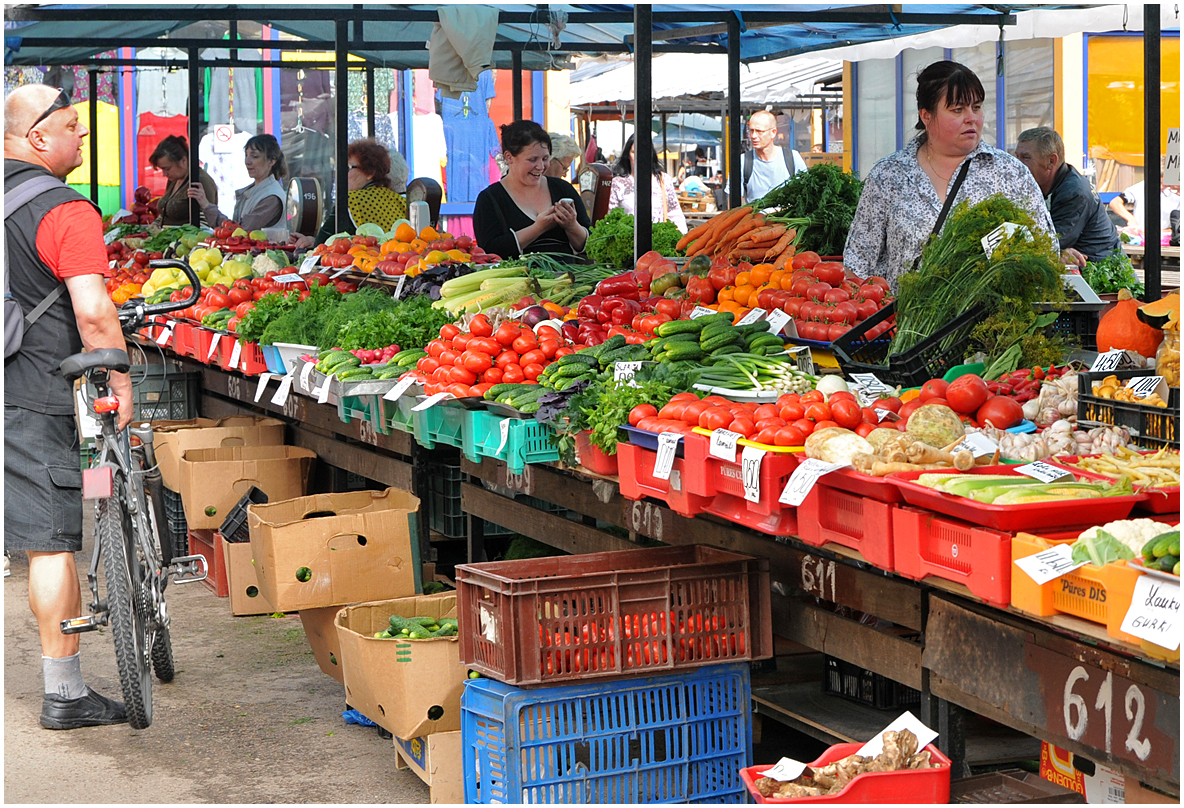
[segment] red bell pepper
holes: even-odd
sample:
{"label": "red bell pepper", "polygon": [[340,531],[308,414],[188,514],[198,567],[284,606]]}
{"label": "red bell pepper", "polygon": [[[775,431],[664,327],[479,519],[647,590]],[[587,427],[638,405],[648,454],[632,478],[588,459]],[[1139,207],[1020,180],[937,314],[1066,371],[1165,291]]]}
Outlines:
{"label": "red bell pepper", "polygon": [[595,289],[596,294],[606,297],[620,297],[637,301],[639,297],[638,286],[634,271],[629,271],[619,275],[608,278],[600,282]]}
{"label": "red bell pepper", "polygon": [[606,330],[600,325],[594,321],[581,322],[578,328],[576,342],[587,345],[597,345],[605,341],[607,338]]}
{"label": "red bell pepper", "polygon": [[613,325],[626,325],[632,322],[633,318],[641,313],[641,308],[640,303],[635,300],[622,299],[621,304],[612,311],[611,320]]}
{"label": "red bell pepper", "polygon": [[597,312],[604,301],[603,297],[596,294],[586,296],[582,299],[577,306],[577,316],[580,321],[586,321],[597,322]]}
{"label": "red bell pepper", "polygon": [[648,296],[652,277],[651,269],[648,267],[646,268],[637,268],[633,271],[635,282],[639,290],[640,294]]}

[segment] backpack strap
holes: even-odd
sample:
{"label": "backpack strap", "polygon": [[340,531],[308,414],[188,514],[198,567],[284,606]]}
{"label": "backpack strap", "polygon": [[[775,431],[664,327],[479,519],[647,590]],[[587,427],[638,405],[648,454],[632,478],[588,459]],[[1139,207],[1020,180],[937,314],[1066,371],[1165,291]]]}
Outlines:
{"label": "backpack strap", "polygon": [[747,195],[747,188],[753,172],[754,150],[751,149],[744,153],[744,163],[742,173],[742,182],[741,197]]}
{"label": "backpack strap", "polygon": [[782,145],[782,153],[788,173],[791,178],[795,175],[796,171],[795,163],[793,159],[793,149],[788,145]]}
{"label": "backpack strap", "polygon": [[[18,210],[41,194],[59,187],[66,187],[59,178],[49,175],[40,175],[21,184],[11,192],[5,194],[5,217],[6,221]],[[61,283],[51,292],[31,311],[24,318],[26,329],[36,322],[61,296],[65,290],[65,283]],[[6,261],[4,271],[4,288],[5,298],[11,297]]]}

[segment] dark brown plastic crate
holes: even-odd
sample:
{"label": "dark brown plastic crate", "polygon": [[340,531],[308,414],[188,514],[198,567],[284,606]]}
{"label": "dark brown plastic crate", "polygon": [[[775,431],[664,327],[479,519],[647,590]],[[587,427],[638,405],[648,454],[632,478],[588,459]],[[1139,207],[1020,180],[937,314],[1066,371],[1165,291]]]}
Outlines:
{"label": "dark brown plastic crate", "polygon": [[1131,378],[1156,375],[1153,369],[1087,373],[1079,373],[1078,423],[1085,428],[1100,425],[1114,425],[1123,426],[1131,430],[1135,445],[1150,448],[1158,448],[1166,446],[1178,449],[1180,445],[1180,387],[1170,388],[1168,406],[1164,408],[1097,397],[1092,394],[1092,383],[1101,381],[1107,376],[1114,375],[1123,385]]}
{"label": "dark brown plastic crate", "polygon": [[460,661],[469,668],[511,685],[551,684],[579,679],[653,673],[719,663],[763,659],[773,655],[769,561],[706,546],[692,545],[456,566]]}

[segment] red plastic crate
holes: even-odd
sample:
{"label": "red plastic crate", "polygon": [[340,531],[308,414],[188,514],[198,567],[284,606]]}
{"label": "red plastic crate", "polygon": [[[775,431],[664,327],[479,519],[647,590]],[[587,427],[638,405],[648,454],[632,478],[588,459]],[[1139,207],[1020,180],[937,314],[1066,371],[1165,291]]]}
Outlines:
{"label": "red plastic crate", "polygon": [[831,543],[857,550],[870,563],[887,571],[894,571],[893,512],[898,506],[824,485],[834,475],[827,475],[817,483],[799,508],[799,537],[805,543],[818,547]]}
{"label": "red plastic crate", "polygon": [[204,582],[214,593],[217,597],[224,598],[229,597],[229,584],[224,551],[222,545],[224,541],[220,533],[215,529],[189,530],[189,546],[191,554],[199,554],[205,558],[208,574]]}
{"label": "red plastic crate", "polygon": [[695,495],[685,489],[687,464],[684,458],[676,457],[673,464],[670,480],[662,480],[652,475],[657,453],[629,443],[619,442],[617,452],[620,495],[631,500],[639,500],[645,497],[651,497],[665,502],[676,512],[685,516],[692,517],[705,512],[711,504],[713,498]]}
{"label": "red plastic crate", "polygon": [[[240,351],[239,361],[236,370],[248,376],[255,376],[267,371],[267,365],[261,347],[256,342],[243,342]],[[236,340],[231,337],[223,340],[219,350],[219,364],[225,369],[229,369],[229,363]]]}
{"label": "red plastic crate", "polygon": [[963,584],[976,596],[996,606],[1005,607],[1010,604],[1011,582],[1011,534],[906,506],[899,506],[893,512],[893,554],[896,572],[917,581],[931,575]]}
{"label": "red plastic crate", "polygon": [[[1134,510],[1148,512],[1156,514],[1180,514],[1180,485],[1170,487],[1145,488],[1139,489],[1146,499],[1135,505]],[[1081,459],[1077,456],[1061,456],[1050,458],[1045,462],[1058,467],[1065,468],[1076,473],[1081,473],[1082,469],[1077,468],[1073,465]],[[1154,452],[1143,452],[1143,454],[1154,454]],[[1108,475],[1104,475],[1110,479],[1116,479]]]}
{"label": "red plastic crate", "polygon": [[590,442],[591,431],[584,431],[577,435],[575,452],[577,461],[581,466],[594,473],[605,476],[614,476],[618,474],[618,460],[616,455],[608,455]]}
{"label": "red plastic crate", "polygon": [[174,326],[174,333],[172,346],[175,353],[183,357],[193,357],[197,351],[197,343],[196,329],[192,324],[183,322],[176,322]]}
{"label": "red plastic crate", "polygon": [[498,681],[513,685],[546,684],[626,674],[649,674],[710,664],[768,658],[773,653],[768,561],[707,546],[690,545],[456,566],[460,662]]}
{"label": "red plastic crate", "polygon": [[[743,769],[740,774],[757,804],[816,803],[869,804],[949,804],[951,761],[932,744],[924,748],[929,751],[933,762],[940,764],[935,768],[859,774],[839,792],[832,795],[791,799],[764,798],[753,783],[775,764],[759,765]],[[856,753],[863,745],[858,742],[833,745],[815,761],[807,765],[818,768]]]}
{"label": "red plastic crate", "polygon": [[216,364],[218,357],[217,350],[211,358],[210,354],[210,350],[215,340],[221,340],[222,334],[211,329],[203,327],[196,327],[196,352],[194,356],[196,360],[205,364]]}
{"label": "red plastic crate", "polygon": [[889,477],[877,477],[863,474],[852,469],[839,469],[824,476],[820,482],[831,488],[844,491],[887,503],[903,503],[905,499],[899,487]]}
{"label": "red plastic crate", "polygon": [[739,459],[743,448],[738,446],[737,463],[725,460],[710,455],[710,437],[698,434],[684,435],[684,448],[687,470],[686,487],[692,494],[711,498],[707,511],[756,530],[774,535],[788,535],[798,532],[798,509],[780,504],[779,499],[789,478],[799,463],[799,454],[766,451],[761,462],[759,478],[759,501],[751,501],[745,498],[742,463]]}

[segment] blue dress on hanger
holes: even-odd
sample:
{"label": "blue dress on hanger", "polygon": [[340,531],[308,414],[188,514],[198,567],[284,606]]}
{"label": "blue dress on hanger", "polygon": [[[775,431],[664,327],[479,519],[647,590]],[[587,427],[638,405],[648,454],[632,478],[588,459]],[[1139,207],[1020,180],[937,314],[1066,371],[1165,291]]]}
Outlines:
{"label": "blue dress on hanger", "polygon": [[440,102],[447,154],[446,176],[447,198],[449,202],[472,202],[490,183],[490,159],[500,150],[500,143],[494,123],[488,114],[487,101],[496,95],[492,71],[485,71],[479,77],[477,89],[473,92],[463,94],[460,99],[441,99],[438,91],[436,95]]}

